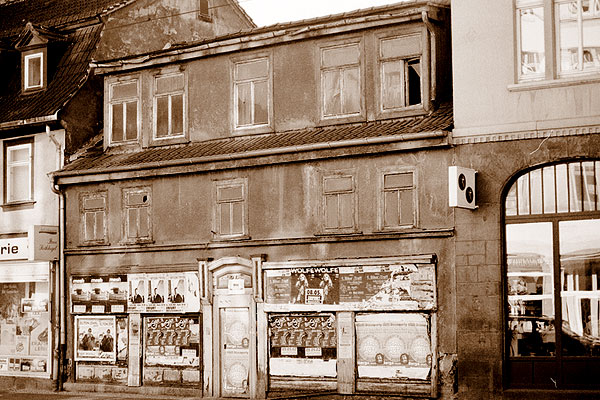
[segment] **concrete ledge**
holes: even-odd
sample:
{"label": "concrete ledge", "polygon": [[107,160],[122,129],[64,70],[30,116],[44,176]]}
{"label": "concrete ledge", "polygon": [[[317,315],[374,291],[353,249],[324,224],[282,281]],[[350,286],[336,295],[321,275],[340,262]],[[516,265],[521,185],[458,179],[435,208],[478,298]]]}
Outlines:
{"label": "concrete ledge", "polygon": [[88,383],[76,383],[68,382],[64,384],[64,390],[68,392],[87,392],[110,393],[125,393],[130,394],[153,395],[175,396],[190,397],[201,397],[202,393],[201,387],[195,388],[166,387],[152,386],[129,387],[129,386]]}
{"label": "concrete ledge", "polygon": [[30,377],[2,376],[0,376],[0,387],[4,389],[25,390],[34,390],[51,391],[55,389],[56,385],[57,384],[50,379]]}

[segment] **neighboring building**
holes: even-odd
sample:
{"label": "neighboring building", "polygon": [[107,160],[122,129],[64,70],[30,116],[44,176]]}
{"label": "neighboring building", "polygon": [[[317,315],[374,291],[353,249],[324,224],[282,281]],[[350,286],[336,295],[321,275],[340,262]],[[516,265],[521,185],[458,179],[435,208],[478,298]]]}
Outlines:
{"label": "neighboring building", "polygon": [[456,240],[457,328],[459,397],[467,399],[496,398],[600,398],[600,342],[599,324],[600,224],[600,1],[527,0],[484,2],[477,0],[452,1],[452,14],[455,164],[477,170],[477,210],[456,210]]}
{"label": "neighboring building", "polygon": [[138,392],[255,398],[325,392],[362,395],[413,395],[453,397],[456,350],[453,214],[447,203],[446,172],[452,161],[450,134],[452,121],[448,2],[415,1],[263,28],[138,55],[96,61],[95,68],[104,78],[104,138],[53,176],[65,199],[65,257],[70,297],[68,328],[72,387],[111,391],[110,385],[136,387]]}
{"label": "neighboring building", "polygon": [[[159,49],[172,42],[181,42],[193,31],[196,37],[208,37],[254,26],[234,1],[206,2],[177,2],[188,10],[200,6],[199,12],[182,14],[169,1],[145,1],[143,7],[134,1],[99,0],[95,1],[63,0],[59,1],[13,1],[0,5],[0,131],[2,174],[1,185],[0,237],[0,383],[7,384],[50,386],[50,379],[58,379],[58,366],[61,320],[60,305],[64,298],[63,269],[59,262],[59,196],[52,192],[53,184],[48,174],[62,167],[65,156],[72,157],[80,147],[102,131],[102,80],[89,76],[89,64],[97,48],[102,48],[102,54],[130,54],[148,50],[150,45],[132,41],[115,42],[114,35],[124,37],[132,30],[139,35],[151,23],[152,45]],[[120,23],[120,18],[134,9],[139,13],[146,12],[144,23],[136,23],[134,27]],[[156,20],[154,8],[160,5],[165,13],[172,13],[173,17]],[[164,28],[168,23],[179,28],[180,33]]]}

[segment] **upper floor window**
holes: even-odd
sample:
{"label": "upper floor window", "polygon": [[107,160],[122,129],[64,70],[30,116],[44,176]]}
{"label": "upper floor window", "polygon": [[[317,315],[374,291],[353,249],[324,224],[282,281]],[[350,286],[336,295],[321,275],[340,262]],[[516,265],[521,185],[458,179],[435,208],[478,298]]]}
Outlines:
{"label": "upper floor window", "polygon": [[138,140],[139,122],[139,83],[137,79],[120,82],[116,82],[109,85],[109,110],[110,144],[116,144],[132,142]]}
{"label": "upper floor window", "polygon": [[360,67],[360,49],[358,43],[331,47],[321,49],[321,90],[322,112],[323,117],[329,117],[348,116],[360,114],[361,110],[361,90]]}
{"label": "upper floor window", "polygon": [[382,173],[380,184],[381,189],[380,206],[380,228],[384,230],[410,227],[416,224],[415,190],[414,177],[414,172],[396,171],[387,171]]}
{"label": "upper floor window", "polygon": [[217,236],[222,238],[239,237],[247,234],[247,185],[246,180],[241,178],[227,181],[217,181],[215,184],[215,194],[216,200],[214,216],[214,228],[213,233]]}
{"label": "upper floor window", "polygon": [[[516,7],[516,19],[518,36],[519,80],[543,79],[552,79],[580,73],[600,72],[600,43],[597,39],[600,35],[600,0],[517,0]],[[553,36],[544,33],[553,31]],[[555,38],[556,42],[548,42]]]}
{"label": "upper floor window", "polygon": [[421,93],[421,40],[419,35],[407,36],[382,39],[380,42],[380,52],[379,56],[381,80],[380,79],[381,107],[382,111],[389,111],[398,109],[413,105],[417,105],[422,102]]}
{"label": "upper floor window", "polygon": [[124,221],[124,237],[125,241],[132,241],[134,242],[151,240],[152,236],[151,211],[151,190],[147,187],[140,187],[138,188],[129,188],[123,189],[123,207],[125,216]]}
{"label": "upper floor window", "polygon": [[265,57],[249,61],[235,63],[234,68],[234,94],[235,128],[241,128],[269,125],[269,121],[270,107],[269,108],[270,98],[269,59]]}
{"label": "upper floor window", "polygon": [[207,21],[211,20],[210,19],[210,15],[209,10],[210,9],[209,4],[209,0],[199,0],[198,3],[198,17]]}
{"label": "upper floor window", "polygon": [[185,100],[185,75],[180,73],[154,77],[154,139],[160,139],[171,138],[184,136],[185,132],[186,111]]}
{"label": "upper floor window", "polygon": [[107,202],[107,191],[97,191],[99,192],[87,193],[82,194],[80,198],[80,203],[82,242],[85,244],[102,244],[106,242],[106,234]]}
{"label": "upper floor window", "polygon": [[323,176],[323,227],[325,232],[353,231],[356,226],[356,206],[355,208],[356,196],[354,178],[352,175],[342,174]]}
{"label": "upper floor window", "polygon": [[23,64],[24,68],[24,90],[28,90],[37,89],[43,88],[44,84],[44,52],[37,52],[30,54],[24,55],[24,60]]}
{"label": "upper floor window", "polygon": [[5,142],[4,147],[4,168],[5,172],[4,177],[4,195],[5,203],[13,203],[33,200],[33,140],[28,139],[24,141],[22,140],[11,142]]}

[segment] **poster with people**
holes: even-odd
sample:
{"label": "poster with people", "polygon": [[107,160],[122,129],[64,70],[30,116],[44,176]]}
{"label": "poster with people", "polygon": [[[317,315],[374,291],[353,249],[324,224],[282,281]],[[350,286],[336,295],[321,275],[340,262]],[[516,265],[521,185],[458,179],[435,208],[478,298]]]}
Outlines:
{"label": "poster with people", "polygon": [[338,278],[339,272],[337,267],[307,267],[303,268],[291,268],[291,299],[293,304],[337,304],[339,296],[338,294],[339,290]]}
{"label": "poster with people", "polygon": [[198,286],[198,272],[180,272],[182,273],[142,274],[129,274],[128,279],[129,283],[128,308],[131,311],[152,313],[155,312],[195,312],[199,310],[200,306],[200,302]]}
{"label": "poster with people", "polygon": [[72,312],[76,314],[91,313],[96,313],[100,314],[109,313],[119,313],[127,311],[127,275],[106,275],[104,276],[73,276],[71,280],[71,296]]}
{"label": "poster with people", "polygon": [[145,365],[153,366],[158,365],[193,366],[199,366],[199,346],[200,342],[199,331],[199,322],[197,318],[179,317],[168,317],[149,317],[145,318]]}
{"label": "poster with people", "polygon": [[115,316],[75,316],[75,335],[76,339],[75,348],[75,361],[107,361],[116,362],[116,343],[115,338],[116,330],[116,320]]}
{"label": "poster with people", "polygon": [[432,365],[432,355],[429,331],[429,322],[426,316],[422,314],[369,314],[357,315],[355,320],[358,373],[358,377],[400,379],[404,378],[425,380],[429,378]]}

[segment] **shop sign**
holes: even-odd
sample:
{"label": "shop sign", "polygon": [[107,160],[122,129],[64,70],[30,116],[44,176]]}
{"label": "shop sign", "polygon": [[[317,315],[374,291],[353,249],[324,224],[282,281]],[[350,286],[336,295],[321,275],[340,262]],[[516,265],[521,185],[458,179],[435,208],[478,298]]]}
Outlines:
{"label": "shop sign", "polygon": [[29,241],[27,237],[20,237],[16,238],[0,239],[0,261],[15,260],[25,260],[29,258]]}
{"label": "shop sign", "polygon": [[72,276],[71,281],[71,295],[72,313],[77,314],[92,313],[96,314],[115,313],[122,313],[127,311],[127,275],[105,275],[103,276]]}
{"label": "shop sign", "polygon": [[357,354],[358,376],[368,378],[405,379],[417,379],[424,380],[428,379],[431,371],[432,355],[428,321],[427,316],[420,314],[371,314],[357,315],[355,323],[357,347]]}
{"label": "shop sign", "polygon": [[180,273],[148,274],[128,274],[128,296],[127,307],[130,312],[151,313],[158,312],[162,313],[167,312],[195,312],[199,311],[200,305],[198,284],[199,284],[197,272],[184,272]]}
{"label": "shop sign", "polygon": [[354,308],[391,307],[413,310],[420,309],[430,309],[434,306],[435,269],[433,264],[409,264],[395,265],[382,265],[294,268],[273,270],[266,270],[266,301],[270,304],[304,304],[308,305],[327,304],[341,304]]}
{"label": "shop sign", "polygon": [[116,328],[116,320],[115,316],[75,316],[75,361],[103,361],[116,362],[115,340]]}
{"label": "shop sign", "polygon": [[35,225],[30,233],[29,232],[30,243],[29,243],[31,251],[29,255],[29,260],[48,261],[57,260],[59,256],[58,247],[58,227],[56,226]]}

